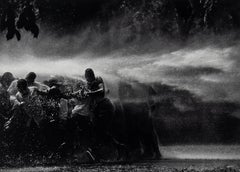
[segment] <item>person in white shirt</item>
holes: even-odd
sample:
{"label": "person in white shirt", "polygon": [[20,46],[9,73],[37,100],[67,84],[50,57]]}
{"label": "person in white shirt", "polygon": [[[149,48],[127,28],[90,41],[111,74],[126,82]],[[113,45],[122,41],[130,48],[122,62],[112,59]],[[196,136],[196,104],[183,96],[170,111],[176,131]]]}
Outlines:
{"label": "person in white shirt", "polygon": [[17,82],[17,86],[18,92],[16,94],[16,98],[18,102],[22,103],[22,102],[27,103],[32,99],[30,98],[34,98],[32,97],[37,95],[36,90],[38,89],[35,87],[28,87],[27,81],[24,79],[19,79]]}
{"label": "person in white shirt", "polygon": [[[40,91],[48,91],[49,89],[50,88],[46,85],[36,81],[35,80],[37,76],[34,72],[31,72],[27,74],[25,78],[26,82],[27,80],[28,87],[35,87]],[[14,80],[11,84],[8,89],[9,94],[12,95],[16,95],[17,91],[18,93],[17,84],[18,80]]]}
{"label": "person in white shirt", "polygon": [[22,108],[29,117],[29,119],[27,123],[27,126],[29,126],[32,119],[38,126],[43,116],[43,111],[41,105],[38,104],[38,90],[37,88],[32,86],[30,87],[28,87],[27,82],[25,79],[19,79],[17,83],[18,93],[17,91],[16,98],[17,104]]}

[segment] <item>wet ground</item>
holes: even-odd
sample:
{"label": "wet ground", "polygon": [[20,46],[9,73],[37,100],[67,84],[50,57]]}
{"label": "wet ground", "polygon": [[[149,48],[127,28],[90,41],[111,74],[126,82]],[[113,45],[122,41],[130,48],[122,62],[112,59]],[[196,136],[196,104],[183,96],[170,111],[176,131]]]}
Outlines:
{"label": "wet ground", "polygon": [[235,172],[240,171],[240,162],[237,160],[162,160],[160,161],[143,162],[128,164],[97,164],[74,166],[66,166],[38,167],[34,167],[12,168],[4,168],[0,170],[2,172],[79,172],[83,171],[90,172],[102,172],[119,171],[142,172],[148,171],[153,172],[188,172],[186,171],[193,172],[197,171],[212,172],[210,171],[217,172]]}
{"label": "wet ground", "polygon": [[170,159],[212,159],[233,160],[237,160],[237,158],[240,162],[240,145],[175,145],[173,146],[160,146],[161,152],[165,158]]}
{"label": "wet ground", "polygon": [[140,172],[144,171],[163,172],[193,172],[197,171],[210,172],[240,172],[240,145],[191,145],[183,146],[179,145],[177,146],[162,146],[161,149],[164,157],[165,158],[159,161],[144,161],[132,163],[113,163],[115,162],[108,163],[73,165],[75,166],[70,165],[64,166],[65,165],[55,166],[46,166],[24,167],[16,167],[12,168],[10,167],[0,168],[0,172],[79,172],[83,171],[90,172],[98,172],[121,171]]}

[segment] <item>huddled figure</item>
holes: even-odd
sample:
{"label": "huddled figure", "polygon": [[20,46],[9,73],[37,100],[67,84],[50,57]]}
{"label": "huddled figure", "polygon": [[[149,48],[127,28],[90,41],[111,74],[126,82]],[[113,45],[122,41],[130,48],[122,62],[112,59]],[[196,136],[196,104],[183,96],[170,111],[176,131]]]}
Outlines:
{"label": "huddled figure", "polygon": [[113,111],[113,106],[109,99],[105,97],[105,86],[102,77],[96,77],[93,70],[89,68],[85,70],[85,76],[86,82],[76,80],[72,82],[58,76],[54,76],[42,83],[36,81],[37,75],[33,72],[28,73],[24,79],[15,78],[12,73],[8,72],[4,73],[0,79],[0,135],[3,139],[0,146],[5,148],[1,152],[2,154],[7,153],[19,156],[25,153],[44,153],[50,157],[57,156],[64,157],[72,154],[74,150],[81,149],[86,152],[86,156],[93,160],[99,159],[99,150],[102,145],[114,144],[114,140],[110,133],[110,122]]}

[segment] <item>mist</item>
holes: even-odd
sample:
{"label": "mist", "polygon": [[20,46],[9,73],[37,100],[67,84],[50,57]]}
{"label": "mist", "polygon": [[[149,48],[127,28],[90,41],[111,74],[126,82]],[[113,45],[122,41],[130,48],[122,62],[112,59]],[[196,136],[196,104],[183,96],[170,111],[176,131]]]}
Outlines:
{"label": "mist", "polygon": [[43,23],[41,26],[41,32],[38,39],[33,39],[29,33],[23,31],[23,39],[19,42],[15,40],[7,41],[2,36],[0,48],[1,52],[0,59],[0,72],[11,71],[17,77],[23,77],[30,71],[35,71],[40,76],[60,75],[78,78],[82,76],[86,68],[90,67],[94,69],[97,75],[102,76],[110,86],[112,88],[116,87],[119,81],[135,81],[146,84],[156,83],[160,83],[172,86],[189,91],[207,101],[240,101],[240,95],[237,90],[240,84],[239,77],[239,40],[234,38],[235,32],[220,35],[206,34],[202,34],[196,35],[186,41],[182,41],[176,38],[170,38],[163,35],[149,40],[149,36],[143,36],[130,42],[126,42],[128,32],[124,29],[116,30],[117,23],[113,22],[110,30],[103,32],[98,32],[90,26],[83,27],[79,32],[73,35],[64,35],[60,36],[47,28]]}
{"label": "mist", "polygon": [[[130,132],[132,126],[137,128],[138,133],[148,128],[140,123],[145,123],[146,119],[150,118],[151,126],[159,140],[158,145],[164,158],[175,159],[239,159],[239,148],[240,138],[240,94],[239,90],[240,84],[240,58],[240,40],[235,20],[222,17],[219,21],[225,24],[215,23],[216,15],[211,26],[209,26],[210,17],[208,22],[203,21],[202,14],[211,16],[211,10],[203,12],[193,5],[188,17],[194,17],[192,23],[187,23],[188,18],[184,18],[185,12],[181,13],[176,5],[183,11],[188,10],[180,4],[170,4],[166,1],[153,0],[140,2],[116,0],[104,0],[80,1],[74,0],[68,1],[36,1],[36,10],[41,13],[36,24],[40,31],[38,38],[34,38],[33,33],[25,28],[17,28],[21,36],[20,42],[15,37],[7,41],[8,28],[0,32],[0,77],[5,72],[12,72],[16,78],[24,78],[28,72],[36,72],[38,81],[43,82],[54,76],[63,76],[68,84],[77,82],[67,79],[85,80],[84,75],[85,69],[92,68],[97,76],[102,76],[106,89],[106,95],[111,101],[115,111],[114,118],[117,122],[114,126],[118,129],[122,123],[130,124]],[[227,21],[232,22],[231,29],[225,28]],[[232,15],[230,6],[228,11],[223,14],[227,16]],[[185,31],[184,23],[189,26],[189,30]],[[194,14],[194,10],[199,10],[199,14]],[[218,14],[216,8],[209,5]],[[123,119],[117,115],[124,115]],[[203,1],[198,1],[201,6]],[[114,13],[116,8],[120,8]]]}

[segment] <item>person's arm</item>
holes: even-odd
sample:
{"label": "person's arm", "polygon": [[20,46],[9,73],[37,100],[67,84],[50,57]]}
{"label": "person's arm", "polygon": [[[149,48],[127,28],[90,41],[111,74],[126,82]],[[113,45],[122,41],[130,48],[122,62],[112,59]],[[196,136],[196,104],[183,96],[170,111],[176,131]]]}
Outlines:
{"label": "person's arm", "polygon": [[61,94],[61,96],[60,97],[64,99],[71,99],[75,97],[75,95],[71,94]]}
{"label": "person's arm", "polygon": [[47,91],[51,88],[50,87],[46,85],[41,83],[41,90],[39,91],[45,90],[43,91]]}
{"label": "person's arm", "polygon": [[102,92],[104,91],[104,87],[103,83],[100,83],[99,85],[99,89],[93,91],[89,91],[88,94],[93,94],[97,93]]}
{"label": "person's arm", "polygon": [[45,92],[49,90],[51,88],[49,87],[48,86],[44,84],[39,82],[35,82],[34,85],[35,86],[37,87],[39,91],[45,91]]}
{"label": "person's arm", "polygon": [[22,96],[21,98],[19,91],[16,95],[16,100],[18,105],[22,104],[23,103]]}
{"label": "person's arm", "polygon": [[48,94],[48,92],[46,91],[41,91],[37,89],[36,91],[37,95],[43,96],[47,96]]}
{"label": "person's arm", "polygon": [[81,90],[77,90],[79,91],[76,91],[72,93],[66,94],[68,95],[64,94],[63,93],[62,98],[68,99],[72,99],[72,98],[76,99],[80,99],[78,98],[81,97]]}
{"label": "person's arm", "polygon": [[15,96],[11,95],[10,97],[10,101],[13,108],[14,107],[20,104],[20,103],[17,99],[15,94]]}
{"label": "person's arm", "polygon": [[17,92],[17,82],[15,79],[10,85],[7,91],[8,91],[10,95],[15,95]]}

